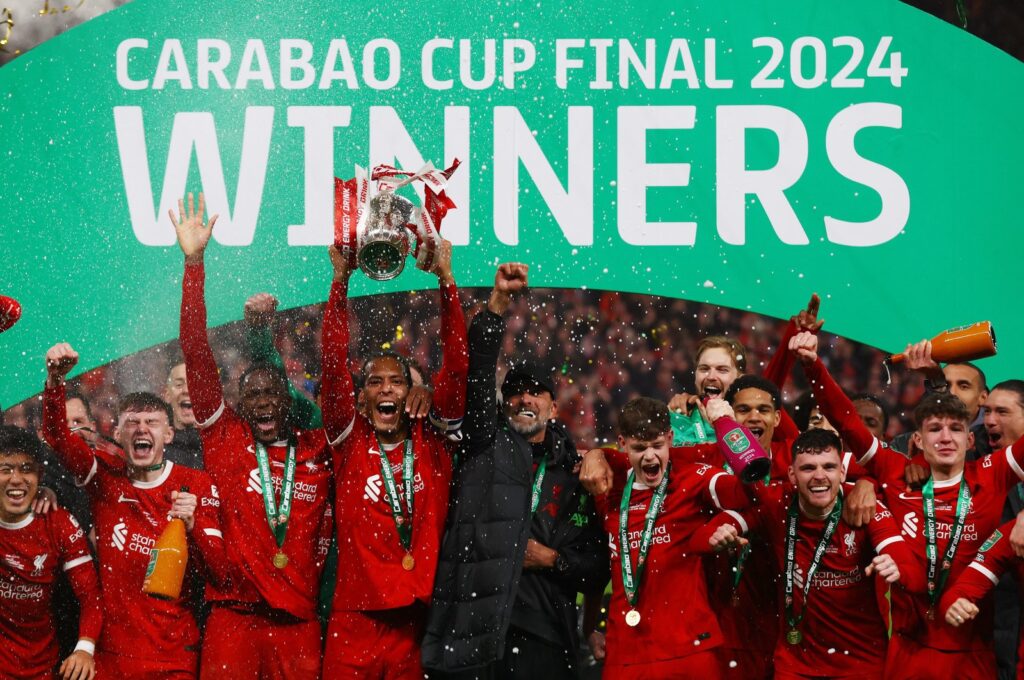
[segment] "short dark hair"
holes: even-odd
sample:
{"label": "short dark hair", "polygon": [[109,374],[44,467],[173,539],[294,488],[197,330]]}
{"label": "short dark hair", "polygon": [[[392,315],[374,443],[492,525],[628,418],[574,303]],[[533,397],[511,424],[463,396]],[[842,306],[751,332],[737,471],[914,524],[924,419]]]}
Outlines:
{"label": "short dark hair", "polygon": [[807,390],[787,409],[799,431],[803,432],[809,428],[811,411],[817,407],[817,403],[816,398],[812,390]]}
{"label": "short dark hair", "polygon": [[621,409],[618,421],[619,434],[624,437],[631,437],[645,441],[654,439],[671,430],[671,422],[668,408],[665,402],[647,397],[637,397],[626,403]]}
{"label": "short dark hair", "polygon": [[981,383],[981,389],[987,391],[988,389],[986,376],[983,370],[975,364],[971,362],[963,361],[965,362],[951,362],[946,365],[949,366],[964,366],[970,368],[976,372]]}
{"label": "short dark hair", "polygon": [[777,411],[781,406],[781,396],[779,388],[773,383],[765,378],[755,375],[743,375],[735,380],[727,391],[724,398],[731,404],[739,392],[745,389],[753,388],[761,390],[769,394],[774,407]]}
{"label": "short dark hair", "polygon": [[118,416],[128,411],[139,412],[148,412],[159,411],[166,414],[169,423],[173,423],[173,414],[170,405],[168,404],[158,396],[150,392],[136,392],[125,395],[119,399],[117,410]]}
{"label": "short dark hair", "polygon": [[714,348],[724,349],[730,354],[737,369],[741,373],[746,372],[746,351],[742,344],[737,341],[725,336],[708,336],[701,340],[696,349],[694,357],[695,363],[699,362],[700,357],[706,350]]}
{"label": "short dark hair", "polygon": [[991,390],[1001,390],[1013,392],[1017,395],[1017,399],[1020,405],[1024,408],[1024,380],[1014,379],[1008,379],[996,384]]}
{"label": "short dark hair", "polygon": [[820,428],[814,428],[801,433],[794,441],[792,447],[793,459],[800,453],[819,452],[832,447],[842,457],[843,450],[842,443],[838,435],[831,430]]}
{"label": "short dark hair", "polygon": [[879,407],[882,414],[882,426],[883,432],[887,430],[890,417],[887,405],[883,401],[882,399],[871,393],[862,392],[854,394],[850,398],[852,402],[861,401],[868,401]]}
{"label": "short dark hair", "polygon": [[916,427],[920,430],[926,419],[933,417],[948,417],[968,423],[970,422],[970,415],[965,404],[957,396],[947,393],[931,392],[926,394],[914,410],[913,415]]}
{"label": "short dark hair", "polygon": [[92,412],[90,400],[80,391],[76,389],[66,391],[65,396],[65,403],[69,402],[76,399],[80,400],[82,403],[87,416],[91,420],[95,420]]}
{"label": "short dark hair", "polygon": [[241,393],[248,378],[254,374],[259,373],[268,373],[280,381],[281,386],[287,394],[288,392],[288,378],[281,368],[274,364],[267,362],[255,362],[247,367],[240,376],[238,382],[238,388]]}
{"label": "short dark hair", "polygon": [[377,360],[384,359],[391,359],[395,361],[400,365],[408,385],[411,387],[413,383],[411,377],[410,362],[408,358],[396,352],[389,350],[383,350],[375,352],[365,359],[362,365],[361,371],[364,385],[368,372],[368,368],[371,363]]}
{"label": "short dark hair", "polygon": [[0,425],[0,455],[26,454],[37,464],[42,464],[42,453],[40,441],[36,436],[27,430],[11,425]]}

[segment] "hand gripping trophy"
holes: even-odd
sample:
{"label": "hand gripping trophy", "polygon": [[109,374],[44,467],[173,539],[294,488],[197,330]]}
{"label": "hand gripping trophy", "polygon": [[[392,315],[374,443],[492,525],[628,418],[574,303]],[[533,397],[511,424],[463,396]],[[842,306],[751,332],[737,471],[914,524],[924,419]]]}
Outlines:
{"label": "hand gripping trophy", "polygon": [[[375,166],[368,180],[362,168],[356,168],[356,177],[348,180],[335,179],[335,244],[350,261],[353,267],[358,266],[372,279],[382,281],[393,279],[403,271],[410,248],[410,231],[417,241],[413,253],[419,268],[428,270],[441,241],[440,232],[441,219],[455,206],[445,193],[447,182],[460,163],[456,158],[450,167],[443,171],[436,169],[430,163],[413,173],[387,165]],[[398,195],[395,191],[415,181],[423,181],[425,198],[423,208],[417,207],[410,200]],[[378,193],[367,202],[369,181],[376,181]]]}

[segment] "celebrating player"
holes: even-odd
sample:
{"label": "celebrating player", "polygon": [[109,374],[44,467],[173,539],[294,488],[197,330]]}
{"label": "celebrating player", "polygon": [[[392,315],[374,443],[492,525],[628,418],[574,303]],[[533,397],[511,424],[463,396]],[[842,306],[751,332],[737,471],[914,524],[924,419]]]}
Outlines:
{"label": "celebrating player", "polygon": [[189,571],[204,570],[212,582],[226,583],[229,573],[218,514],[219,499],[207,475],[163,459],[164,448],[173,438],[170,407],[151,393],[134,393],[120,399],[115,437],[124,453],[124,458],[90,447],[85,440],[72,434],[66,423],[64,377],[78,363],[78,354],[65,342],[52,347],[46,354],[47,381],[44,394],[43,431],[45,437],[90,496],[97,538],[97,548],[106,619],[96,652],[97,667],[103,677],[142,678],[161,673],[169,677],[194,677],[197,670],[199,633],[186,590],[176,601],[152,598],[141,591],[153,547],[171,517],[185,520],[194,551],[190,551]]}
{"label": "celebrating player", "polygon": [[422,678],[420,647],[447,510],[454,443],[445,436],[456,432],[464,412],[468,364],[466,326],[451,268],[451,244],[444,241],[431,270],[440,283],[443,364],[433,381],[435,391],[430,423],[409,418],[407,399],[411,383],[408,365],[401,356],[387,352],[370,358],[363,365],[365,402],[362,412],[357,412],[352,381],[347,369],[349,336],[347,308],[348,285],[351,269],[347,258],[331,247],[334,277],[324,317],[322,403],[325,428],[334,451],[339,558],[337,582],[325,649],[324,671],[355,677]]}
{"label": "celebrating player", "polygon": [[27,680],[51,675],[58,659],[58,648],[51,606],[54,587],[61,572],[66,573],[81,607],[78,642],[73,653],[61,664],[57,674],[66,680],[91,680],[95,675],[93,655],[103,620],[98,581],[84,531],[73,517],[63,509],[52,509],[45,514],[35,514],[31,509],[39,487],[41,461],[40,442],[27,431],[11,426],[0,426],[0,552],[3,556],[0,566],[0,635],[5,642],[0,647],[0,663],[5,677]]}
{"label": "celebrating player", "polygon": [[205,469],[217,484],[223,499],[222,516],[228,553],[241,575],[229,588],[211,589],[208,594],[214,605],[207,623],[202,662],[202,678],[319,678],[321,638],[316,612],[319,579],[330,531],[328,508],[330,470],[327,446],[322,430],[294,431],[286,418],[290,403],[286,377],[272,365],[251,365],[240,378],[238,412],[225,404],[218,370],[207,338],[204,255],[217,216],[205,224],[203,194],[196,210],[190,193],[188,212],[179,200],[179,215],[171,215],[185,259],[181,312],[180,343],[185,356],[188,387],[203,446]]}
{"label": "celebrating player", "polygon": [[841,444],[835,432],[814,428],[800,435],[794,444],[789,480],[796,490],[786,484],[758,488],[758,503],[744,513],[724,512],[694,536],[694,547],[721,549],[747,542],[740,535],[761,537],[774,552],[776,575],[772,580],[781,584],[784,628],[776,644],[774,656],[775,678],[782,680],[819,677],[838,678],[881,678],[888,634],[877,606],[872,575],[875,571],[890,584],[904,577],[902,586],[921,589],[924,582],[890,512],[882,505],[864,528],[854,528],[842,519],[842,483],[846,476],[841,463]]}

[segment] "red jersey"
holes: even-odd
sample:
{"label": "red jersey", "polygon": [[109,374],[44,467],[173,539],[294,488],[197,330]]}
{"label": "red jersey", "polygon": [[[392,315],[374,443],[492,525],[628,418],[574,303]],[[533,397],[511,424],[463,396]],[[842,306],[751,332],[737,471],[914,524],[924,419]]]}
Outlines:
{"label": "red jersey", "polygon": [[[339,559],[333,607],[334,612],[393,609],[419,602],[430,603],[439,549],[444,530],[452,471],[452,454],[464,410],[468,364],[468,344],[465,321],[455,285],[441,286],[441,327],[443,339],[443,364],[432,382],[435,388],[430,421],[409,423],[414,457],[413,507],[411,549],[415,567],[408,571],[401,565],[406,552],[399,538],[383,479],[377,438],[370,420],[356,412],[350,373],[342,370],[331,371],[338,381],[325,379],[322,386],[324,422],[334,451],[336,512]],[[325,311],[323,336],[325,364],[346,365],[348,358],[348,326],[345,282],[334,282]],[[404,444],[385,450],[403,508],[408,508],[402,466]]]}
{"label": "red jersey", "polygon": [[155,481],[145,482],[129,479],[126,461],[107,452],[91,449],[83,439],[72,434],[66,426],[64,387],[46,388],[44,395],[44,436],[89,496],[94,520],[105,616],[103,632],[97,645],[98,650],[118,655],[173,662],[181,657],[184,648],[198,645],[199,633],[190,602],[188,587],[193,580],[186,574],[184,591],[179,599],[171,601],[151,597],[141,592],[152,549],[167,525],[173,492],[186,488],[198,498],[193,530],[189,532],[189,570],[199,570],[211,581],[220,583],[230,578],[219,518],[219,497],[207,474],[168,461]]}
{"label": "red jersey", "polygon": [[61,509],[54,509],[44,515],[29,515],[18,523],[0,522],[0,638],[5,642],[0,647],[0,665],[6,678],[36,678],[50,676],[58,660],[58,647],[54,631],[51,602],[54,587],[61,571],[66,573],[81,607],[78,637],[99,640],[103,619],[97,575],[84,532],[72,515]]}
{"label": "red jersey", "polygon": [[[180,340],[185,359],[188,384],[203,445],[205,471],[214,479],[224,501],[221,512],[228,555],[239,574],[228,588],[208,588],[208,599],[228,604],[269,607],[308,621],[315,618],[320,576],[326,555],[325,546],[330,534],[328,507],[331,473],[328,447],[322,429],[292,433],[296,444],[296,466],[291,512],[282,549],[289,561],[282,570],[272,564],[279,548],[267,520],[254,440],[250,426],[225,404],[219,374],[207,339],[204,294],[204,269],[202,264],[188,264],[184,272]],[[266,447],[277,503],[279,500],[289,442],[281,441]]]}
{"label": "red jersey", "polygon": [[[690,537],[706,520],[705,511],[713,506],[712,479],[719,503],[741,508],[748,502],[738,479],[707,465],[688,464],[674,457],[662,509],[656,521],[640,584],[636,609],[642,615],[639,624],[632,628],[625,623],[626,614],[632,608],[625,595],[621,572],[622,548],[619,537],[620,504],[631,466],[623,453],[608,451],[606,457],[614,472],[612,490],[596,499],[598,513],[609,536],[612,592],[608,613],[606,667],[667,661],[714,649],[723,643],[722,635],[714,612],[709,605],[700,553],[686,551]],[[628,528],[630,557],[636,565],[647,512],[655,490],[635,483],[630,498]]]}
{"label": "red jersey", "polygon": [[[946,583],[952,583],[963,573],[984,541],[999,526],[1007,494],[1024,476],[1024,439],[981,459],[964,463],[964,471],[953,479],[933,482],[939,557],[948,545],[955,516],[961,479],[967,484],[971,494],[971,502],[966,516],[962,536]],[[891,511],[914,555],[917,568],[923,574],[927,574],[925,527],[922,491],[907,488],[903,474],[908,461],[902,454],[889,449],[863,426],[852,404],[819,361],[807,371],[822,409],[831,422],[836,425],[846,443],[881,486],[884,501]],[[946,651],[991,651],[993,616],[991,596],[980,603],[981,613],[972,621],[958,628],[945,625],[941,612],[935,611],[934,621],[928,618],[929,598],[925,593],[912,595],[899,589],[893,591],[893,631],[924,646]]]}
{"label": "red jersey", "polygon": [[[814,577],[807,606],[803,593],[804,578],[825,527],[826,520],[811,520],[801,515],[797,523],[794,600],[796,616],[805,613],[799,627],[803,635],[801,644],[791,645],[784,639],[788,626],[784,625],[775,647],[774,660],[776,671],[813,677],[824,674],[837,678],[877,674],[884,664],[888,634],[875,600],[875,581],[864,573],[875,554],[890,554],[901,569],[901,586],[914,590],[923,590],[923,576],[913,563],[913,557],[888,509],[880,503],[875,515],[865,528],[854,528],[841,521],[836,528]],[[778,602],[784,602],[783,590],[788,512],[797,491],[790,485],[775,485],[760,489],[757,504],[741,514],[724,513],[704,527],[694,540],[704,545],[718,525],[731,524],[743,532],[760,538],[773,554],[771,581],[777,585]],[[778,608],[780,623],[785,624],[784,608]]]}

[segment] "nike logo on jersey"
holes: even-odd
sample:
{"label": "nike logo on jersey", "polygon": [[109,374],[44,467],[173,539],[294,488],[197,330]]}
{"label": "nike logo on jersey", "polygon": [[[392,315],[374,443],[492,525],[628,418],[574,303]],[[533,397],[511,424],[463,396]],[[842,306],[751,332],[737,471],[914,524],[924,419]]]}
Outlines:
{"label": "nike logo on jersey", "polygon": [[127,497],[122,493],[119,498],[117,502],[130,503],[139,503],[138,499],[132,499],[134,498]]}

